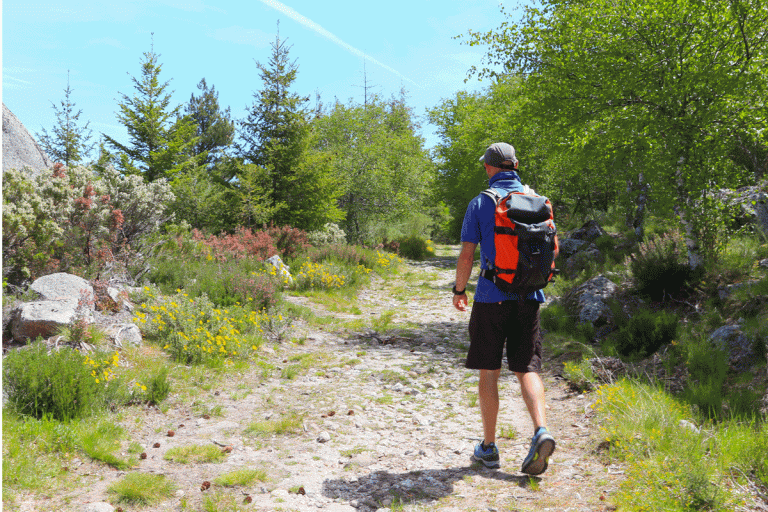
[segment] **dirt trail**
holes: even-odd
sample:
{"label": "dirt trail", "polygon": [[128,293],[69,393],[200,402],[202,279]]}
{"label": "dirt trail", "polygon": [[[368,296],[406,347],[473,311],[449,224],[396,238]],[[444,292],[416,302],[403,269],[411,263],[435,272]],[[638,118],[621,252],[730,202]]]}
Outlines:
{"label": "dirt trail", "polygon": [[[545,359],[544,379],[547,390],[549,425],[559,444],[545,475],[532,479],[518,471],[527,451],[532,428],[514,376],[504,371],[501,380],[500,440],[501,468],[493,471],[470,463],[469,456],[482,431],[476,399],[477,373],[463,368],[467,339],[468,314],[452,309],[450,292],[458,247],[450,255],[422,263],[407,263],[407,272],[416,273],[416,279],[376,279],[358,296],[357,310],[335,313],[302,297],[290,299],[313,309],[316,315],[361,319],[370,325],[383,325],[391,317],[390,330],[381,333],[369,328],[354,332],[327,332],[297,321],[290,335],[305,339],[304,345],[288,342],[265,348],[266,362],[274,366],[266,378],[263,365],[213,381],[201,377],[195,398],[171,395],[165,414],[154,408],[129,408],[122,421],[130,440],[140,443],[148,455],[132,470],[166,475],[179,487],[173,499],[143,510],[344,511],[406,510],[453,511],[610,511],[610,497],[622,478],[621,468],[602,465],[592,450],[595,444],[588,397],[572,393]],[[96,510],[94,503],[110,501],[105,489],[125,474],[85,460],[72,464],[80,482],[45,502],[18,497],[17,505],[22,511]],[[232,449],[223,463],[181,464],[164,460],[162,455],[171,447],[211,443]],[[200,487],[220,475],[239,469],[263,469],[268,479],[245,488]],[[297,433],[258,435],[247,433],[254,422],[272,422],[298,414],[302,419]],[[290,379],[285,377],[302,353],[318,364]],[[227,494],[236,507],[203,508],[203,500],[215,496],[223,503]],[[201,406],[215,414],[201,414]],[[122,506],[124,512],[140,509]]]}

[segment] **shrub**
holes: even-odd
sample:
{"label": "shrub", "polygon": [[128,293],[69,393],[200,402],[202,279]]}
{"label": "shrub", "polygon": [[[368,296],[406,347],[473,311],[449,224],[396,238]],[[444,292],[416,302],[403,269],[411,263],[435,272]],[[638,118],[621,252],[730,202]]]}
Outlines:
{"label": "shrub", "polygon": [[672,232],[654,238],[640,244],[638,252],[631,255],[625,262],[630,269],[635,280],[638,291],[647,294],[654,300],[662,300],[665,295],[678,293],[693,277],[687,261],[687,250],[680,234],[676,232]]}
{"label": "shrub", "polygon": [[265,232],[272,238],[279,253],[283,259],[287,259],[294,258],[299,252],[311,246],[308,240],[307,233],[299,229],[288,226],[270,226]]}
{"label": "shrub", "polygon": [[66,421],[87,415],[99,407],[108,382],[113,379],[112,366],[117,366],[117,353],[110,359],[97,356],[93,359],[69,348],[64,348],[48,353],[48,348],[44,342],[38,340],[27,347],[10,352],[3,362],[3,386],[11,406],[21,414],[41,418],[48,416],[61,421]]}
{"label": "shrub", "polygon": [[678,319],[675,314],[664,311],[654,311],[646,309],[641,309],[627,321],[626,325],[620,327],[613,339],[613,345],[621,356],[632,359],[646,357],[674,339],[677,333]]}
{"label": "shrub", "polygon": [[346,234],[336,223],[326,223],[321,230],[312,232],[308,234],[308,240],[311,245],[317,247],[332,245],[347,245]]}
{"label": "shrub", "polygon": [[207,260],[214,259],[221,261],[226,261],[233,259],[255,258],[259,261],[263,261],[279,252],[271,235],[265,231],[254,231],[241,226],[234,234],[223,234],[219,236],[212,235],[207,236],[197,230],[193,230],[193,239],[209,249],[203,252]]}
{"label": "shrub", "polygon": [[3,272],[13,285],[55,271],[63,271],[85,276],[95,275],[116,262],[131,272],[140,266],[144,257],[142,240],[165,220],[165,205],[173,197],[167,184],[162,181],[146,184],[140,176],[123,177],[111,167],[105,168],[97,175],[92,169],[84,167],[66,168],[57,163],[52,174],[28,178],[20,171],[10,171],[4,174],[3,195]]}
{"label": "shrub", "polygon": [[186,364],[214,362],[233,357],[246,357],[255,351],[260,344],[264,329],[269,322],[268,314],[264,311],[256,312],[237,307],[232,310],[216,308],[212,302],[204,296],[191,298],[185,293],[180,291],[174,296],[156,298],[148,287],[145,291],[151,304],[141,303],[134,320],[147,337],[154,340],[172,355],[176,361]]}
{"label": "shrub", "polygon": [[404,257],[415,260],[423,260],[428,257],[434,256],[435,252],[434,245],[431,240],[426,240],[420,237],[415,236],[399,239],[399,254]]}

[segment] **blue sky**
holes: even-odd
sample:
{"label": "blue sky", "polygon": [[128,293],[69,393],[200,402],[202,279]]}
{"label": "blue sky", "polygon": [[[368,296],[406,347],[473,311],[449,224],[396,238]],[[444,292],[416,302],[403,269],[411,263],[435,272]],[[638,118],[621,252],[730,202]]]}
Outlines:
{"label": "blue sky", "polygon": [[[69,69],[73,100],[97,137],[102,132],[127,143],[126,130],[117,122],[115,114],[121,93],[133,96],[132,76],[139,76],[142,53],[149,50],[154,32],[154,50],[161,55],[162,79],[169,80],[175,104],[187,103],[201,77],[218,89],[221,106],[231,108],[233,118],[241,120],[261,84],[254,61],[267,62],[279,19],[281,39],[287,39],[300,70],[293,91],[311,97],[310,105],[314,105],[317,92],[326,106],[335,100],[363,102],[364,68],[373,91],[387,97],[406,88],[408,101],[418,116],[460,90],[477,90],[486,85],[474,79],[464,84],[468,68],[481,63],[483,49],[460,44],[453,37],[471,30],[495,29],[503,19],[496,0],[393,0],[388,2],[287,0],[218,1],[206,0],[121,0],[117,2],[86,0],[7,0],[2,3],[2,100],[33,135],[54,126],[55,114],[50,102],[58,104],[63,98]],[[423,134],[429,147],[436,142],[432,129],[424,122]]]}

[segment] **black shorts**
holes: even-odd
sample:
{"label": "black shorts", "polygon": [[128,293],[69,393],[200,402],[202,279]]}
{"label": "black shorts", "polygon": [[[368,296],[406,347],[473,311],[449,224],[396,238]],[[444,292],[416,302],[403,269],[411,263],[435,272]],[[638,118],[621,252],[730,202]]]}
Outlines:
{"label": "black shorts", "polygon": [[514,372],[540,372],[541,368],[542,347],[540,329],[540,302],[527,300],[522,302],[516,301],[505,301],[501,303],[473,303],[469,326],[470,344],[466,364],[469,369],[497,370],[501,368],[504,347],[506,344],[509,369]]}

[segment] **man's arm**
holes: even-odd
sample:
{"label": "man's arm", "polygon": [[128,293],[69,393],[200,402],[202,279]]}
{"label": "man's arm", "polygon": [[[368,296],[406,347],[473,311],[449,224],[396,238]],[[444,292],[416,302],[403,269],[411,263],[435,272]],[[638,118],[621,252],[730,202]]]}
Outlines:
{"label": "man's arm", "polygon": [[[471,274],[474,260],[474,253],[477,244],[469,242],[463,242],[461,251],[457,263],[455,285],[456,290],[465,290]],[[461,311],[465,311],[467,304],[467,296],[466,293],[453,296],[453,304],[455,308]]]}

